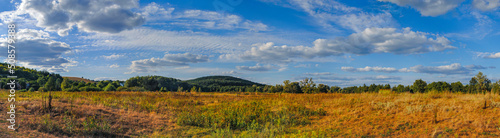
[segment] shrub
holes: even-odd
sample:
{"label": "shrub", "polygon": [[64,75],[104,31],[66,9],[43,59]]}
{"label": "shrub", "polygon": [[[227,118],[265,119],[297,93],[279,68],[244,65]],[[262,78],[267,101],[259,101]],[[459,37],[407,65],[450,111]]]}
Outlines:
{"label": "shrub", "polygon": [[116,91],[131,91],[126,87],[121,86],[117,88]]}
{"label": "shrub", "polygon": [[76,87],[74,86],[70,88],[63,89],[63,91],[70,92],[77,92],[80,90]]}
{"label": "shrub", "polygon": [[29,90],[29,92],[34,92],[35,90],[32,86]]}
{"label": "shrub", "polygon": [[88,91],[86,92],[91,91],[101,91],[101,88],[96,87],[92,86],[87,86],[79,88],[79,91]]}
{"label": "shrub", "polygon": [[40,87],[38,90],[38,91],[43,92],[47,92],[47,89],[43,87]]}
{"label": "shrub", "polygon": [[19,90],[19,92],[27,92],[27,90],[26,89],[23,89]]}
{"label": "shrub", "polygon": [[141,92],[145,91],[147,90],[141,87],[136,87],[138,86],[134,87],[130,87],[129,89],[130,91]]}

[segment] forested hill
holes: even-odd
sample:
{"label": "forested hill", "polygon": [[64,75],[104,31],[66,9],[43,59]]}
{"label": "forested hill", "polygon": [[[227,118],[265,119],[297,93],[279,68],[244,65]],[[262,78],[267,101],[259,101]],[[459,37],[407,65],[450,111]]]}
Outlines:
{"label": "forested hill", "polygon": [[247,89],[251,89],[252,85],[253,87],[260,86],[265,86],[262,84],[257,83],[247,80],[230,76],[205,76],[207,77],[202,77],[195,79],[184,81],[185,82],[193,86],[201,87],[203,90],[208,91],[223,91],[221,92],[228,91],[247,91]]}
{"label": "forested hill", "polygon": [[199,86],[254,86],[252,85],[261,86],[265,86],[262,84],[257,83],[247,80],[230,76],[205,76],[207,77],[202,77],[190,80],[184,81],[187,82],[189,84]]}

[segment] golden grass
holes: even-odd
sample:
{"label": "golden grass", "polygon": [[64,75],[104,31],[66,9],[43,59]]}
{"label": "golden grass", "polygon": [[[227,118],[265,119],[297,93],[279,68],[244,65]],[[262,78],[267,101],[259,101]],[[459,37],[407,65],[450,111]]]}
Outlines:
{"label": "golden grass", "polygon": [[[226,137],[232,136],[241,137],[436,137],[440,136],[449,137],[500,137],[500,95],[436,93],[418,94],[384,92],[380,93],[344,94],[277,94],[255,93],[202,93],[116,92],[54,92],[53,110],[49,112],[43,109],[42,97],[47,97],[46,93],[19,92],[17,107],[21,128],[19,132],[9,132],[5,129],[0,129],[0,136],[37,137],[95,136],[110,137]],[[1,112],[7,111],[7,92],[2,92],[0,96]],[[0,125],[7,125],[6,121],[0,121]]]}

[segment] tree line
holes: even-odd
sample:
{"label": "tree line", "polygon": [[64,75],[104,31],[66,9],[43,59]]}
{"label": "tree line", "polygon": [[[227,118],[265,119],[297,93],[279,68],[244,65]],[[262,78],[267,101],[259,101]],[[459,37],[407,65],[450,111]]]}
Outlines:
{"label": "tree line", "polygon": [[[337,86],[329,86],[325,84],[317,84],[310,78],[306,78],[300,81],[294,82],[287,80],[283,81],[283,84],[271,85],[265,85],[234,77],[228,76],[210,76],[184,81],[178,79],[160,76],[139,76],[130,78],[125,81],[112,80],[98,81],[93,82],[75,81],[62,77],[58,74],[50,73],[46,71],[39,71],[18,66],[16,66],[15,70],[18,77],[17,84],[22,91],[66,91],[70,92],[87,91],[148,91],[171,92],[256,92],[279,93],[354,93],[377,92],[381,90],[389,90],[393,92],[409,92],[414,93],[437,92],[470,93],[482,93],[491,92],[500,94],[500,81],[492,83],[481,71],[472,78],[466,86],[459,81],[451,83],[441,81],[428,83],[420,79],[416,80],[412,85],[398,85],[393,87],[389,84],[376,84],[346,87],[342,88]],[[0,62],[0,88],[8,89],[6,84],[12,79],[6,77],[8,73],[7,64]]]}

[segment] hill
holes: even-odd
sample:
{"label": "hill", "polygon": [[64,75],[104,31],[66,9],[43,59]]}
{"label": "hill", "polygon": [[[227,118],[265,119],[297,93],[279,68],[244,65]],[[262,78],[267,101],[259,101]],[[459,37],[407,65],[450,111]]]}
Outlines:
{"label": "hill", "polygon": [[205,76],[207,77],[202,77],[190,80],[184,81],[187,82],[189,84],[197,86],[254,86],[252,85],[260,86],[264,86],[263,84],[257,83],[247,80],[230,76]]}
{"label": "hill", "polygon": [[205,76],[207,77],[202,77],[190,80],[183,81],[193,86],[200,87],[204,91],[220,91],[224,92],[229,91],[255,91],[253,87],[254,86],[265,86],[265,85],[247,80],[230,76]]}

